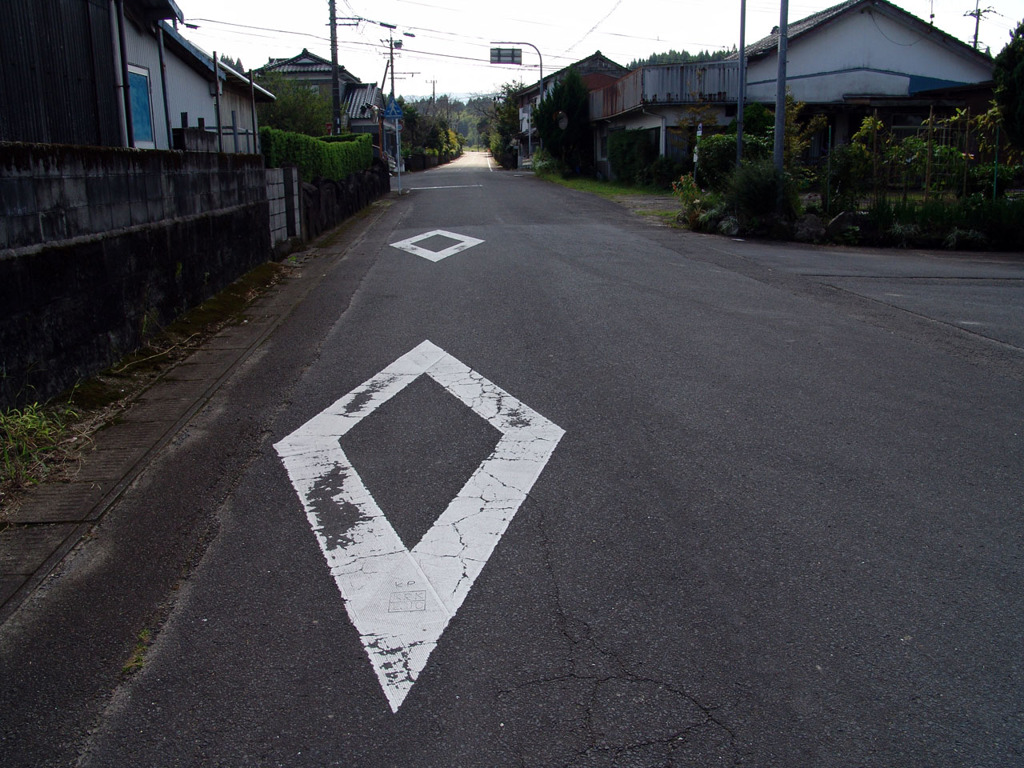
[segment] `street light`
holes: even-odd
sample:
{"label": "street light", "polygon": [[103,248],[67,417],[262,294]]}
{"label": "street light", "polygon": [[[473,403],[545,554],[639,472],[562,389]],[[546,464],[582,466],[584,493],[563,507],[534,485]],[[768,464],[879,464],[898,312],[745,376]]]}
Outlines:
{"label": "street light", "polygon": [[[395,99],[395,87],[394,50],[397,48],[402,50],[403,41],[400,39],[396,41],[393,37],[393,32],[398,26],[382,22],[376,22],[381,26],[389,30],[389,38],[387,42],[389,47],[389,63],[391,79],[390,99]],[[411,38],[415,37],[415,33],[403,32],[403,36]]]}
{"label": "street light", "polygon": [[[538,99],[538,103],[543,99],[544,95],[543,61],[539,49],[531,43],[523,42],[501,41],[495,41],[490,45],[525,45],[534,49],[538,56],[540,63],[540,91]],[[528,115],[528,151],[532,161],[532,116],[533,106],[531,103]],[[492,49],[492,63],[496,63],[494,59],[494,51],[498,49]],[[518,62],[501,62],[504,63],[522,63],[520,54]],[[540,147],[543,148],[543,141],[541,137],[540,142]]]}

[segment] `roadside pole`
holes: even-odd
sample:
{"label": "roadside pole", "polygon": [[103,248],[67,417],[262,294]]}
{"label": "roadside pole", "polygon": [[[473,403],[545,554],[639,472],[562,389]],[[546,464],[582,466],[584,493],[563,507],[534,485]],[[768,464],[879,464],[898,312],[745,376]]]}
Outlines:
{"label": "roadside pole", "polygon": [[402,119],[404,115],[400,106],[392,96],[387,105],[384,114],[385,120],[392,120],[396,138],[396,156],[395,161],[398,178],[398,191],[400,196],[402,193],[401,170],[401,139]]}
{"label": "roadside pole", "polygon": [[402,161],[401,132],[402,128],[400,119],[394,118],[394,128],[396,136],[396,165],[398,180],[398,194],[402,195]]}

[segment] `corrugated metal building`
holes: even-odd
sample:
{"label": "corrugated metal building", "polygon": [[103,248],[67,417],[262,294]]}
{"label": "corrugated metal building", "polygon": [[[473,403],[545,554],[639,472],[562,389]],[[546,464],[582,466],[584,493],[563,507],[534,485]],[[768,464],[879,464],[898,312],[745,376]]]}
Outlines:
{"label": "corrugated metal building", "polygon": [[182,14],[173,0],[4,0],[0,7],[0,141],[6,141],[168,149],[174,145],[172,123],[188,112],[194,124],[201,116],[210,131],[222,125],[227,138],[222,151],[255,152],[255,117],[252,101],[273,99],[266,90],[251,86],[246,78],[230,69],[217,67],[220,86],[216,90],[213,58],[188,43],[165,20],[182,20]]}

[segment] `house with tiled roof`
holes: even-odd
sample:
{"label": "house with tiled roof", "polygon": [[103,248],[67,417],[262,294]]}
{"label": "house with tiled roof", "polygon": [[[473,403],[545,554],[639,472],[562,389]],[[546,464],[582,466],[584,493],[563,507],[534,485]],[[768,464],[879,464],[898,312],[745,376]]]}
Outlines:
{"label": "house with tiled roof", "polygon": [[[304,85],[330,100],[332,93],[332,62],[304,48],[300,54],[290,58],[271,58],[265,66],[259,68],[259,72],[278,72],[287,79]],[[360,84],[360,80],[339,64],[339,82],[343,91],[350,84]]]}
{"label": "house with tiled roof", "polygon": [[[575,69],[580,75],[587,90],[591,92],[603,89],[628,73],[628,69],[606,57],[599,50],[595,53],[568,66],[544,76],[544,97],[564,79],[570,68]],[[531,125],[531,114],[542,98],[540,80],[538,76],[538,81],[520,89],[517,94],[519,104],[520,132],[518,136],[520,162],[529,160],[532,146],[538,142],[538,135],[536,127]]]}
{"label": "house with tiled roof", "polygon": [[[845,143],[866,116],[876,112],[891,126],[915,130],[932,109],[950,111],[984,99],[984,91],[991,92],[992,58],[885,0],[850,0],[787,25],[787,89],[797,101],[809,105],[806,114],[826,114],[834,143]],[[610,86],[591,94],[590,117],[595,128],[597,169],[608,172],[607,141],[609,133],[627,128],[648,130],[660,154],[685,158],[693,151],[679,125],[698,108],[723,126],[735,119],[740,80],[738,54],[721,61],[640,67]],[[777,86],[779,28],[746,47],[746,103],[760,102],[774,109]],[[811,153],[822,153],[824,136],[819,138]]]}
{"label": "house with tiled roof", "polygon": [[[948,108],[962,106],[963,88],[992,82],[993,58],[885,0],[850,0],[788,25],[787,88],[794,98],[829,116],[835,134],[842,141],[855,131],[864,117],[877,109],[889,123],[918,126],[931,107]],[[778,62],[778,28],[767,36],[747,47],[747,100],[774,103]],[[961,89],[960,99],[953,91]]]}
{"label": "house with tiled roof", "polygon": [[[343,66],[338,64],[342,115],[348,132],[377,134],[379,130],[379,113],[384,107],[384,98],[381,89],[374,83],[364,83]],[[260,68],[260,72],[277,72],[287,79],[303,85],[318,93],[328,101],[332,101],[332,62],[304,48],[301,53],[291,58],[270,59],[267,64]]]}

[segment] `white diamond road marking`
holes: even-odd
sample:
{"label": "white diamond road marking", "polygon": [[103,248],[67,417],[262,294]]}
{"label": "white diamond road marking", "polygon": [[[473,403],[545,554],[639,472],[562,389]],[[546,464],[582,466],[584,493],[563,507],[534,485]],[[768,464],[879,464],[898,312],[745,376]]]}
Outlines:
{"label": "white diamond road marking", "polygon": [[[484,242],[484,240],[442,230],[435,230],[391,244],[394,247],[422,257],[431,261],[436,262]],[[459,242],[443,250],[435,252],[417,245],[418,242],[428,239],[435,236],[442,236]]]}
{"label": "white diamond road marking", "polygon": [[[340,399],[275,445],[299,498],[393,712],[397,712],[445,630],[565,432],[557,426],[427,340]],[[407,549],[340,447],[340,438],[367,416],[425,373],[501,433],[498,444],[412,550]]]}

